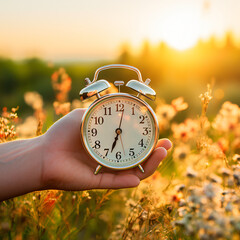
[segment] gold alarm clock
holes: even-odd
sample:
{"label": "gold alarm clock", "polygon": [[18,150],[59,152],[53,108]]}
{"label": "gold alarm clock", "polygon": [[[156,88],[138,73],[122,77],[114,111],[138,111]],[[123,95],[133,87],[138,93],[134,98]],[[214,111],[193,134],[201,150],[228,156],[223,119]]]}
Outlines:
{"label": "gold alarm clock", "polygon": [[[80,130],[81,134],[81,138],[84,146],[91,158],[99,163],[94,173],[97,174],[103,166],[115,170],[122,170],[132,168],[138,166],[143,173],[145,171],[141,165],[152,153],[157,143],[159,132],[157,118],[152,108],[141,97],[147,97],[148,99],[155,100],[156,94],[154,90],[149,86],[150,78],[143,82],[141,74],[139,70],[132,66],[120,64],[112,64],[98,68],[95,73],[92,83],[88,78],[85,79],[87,86],[80,91],[80,99],[84,100],[93,96],[97,96],[97,98],[89,107],[86,111],[83,117]],[[131,80],[126,83],[126,86],[132,89],[138,94],[134,95],[120,92],[120,87],[125,83],[122,81],[115,81],[113,84],[119,88],[119,92],[102,96],[99,94],[103,91],[111,87],[108,81],[102,79],[97,81],[98,76],[101,71],[113,68],[117,68],[128,69],[136,72],[139,80]]]}

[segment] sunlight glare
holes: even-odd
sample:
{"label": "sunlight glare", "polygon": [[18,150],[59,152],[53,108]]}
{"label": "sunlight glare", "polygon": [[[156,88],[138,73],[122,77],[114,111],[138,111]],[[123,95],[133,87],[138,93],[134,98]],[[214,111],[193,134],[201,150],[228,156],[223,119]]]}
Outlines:
{"label": "sunlight glare", "polygon": [[185,50],[190,48],[194,46],[197,42],[200,37],[201,33],[201,14],[198,8],[193,5],[185,6],[179,6],[172,9],[166,14],[159,17],[161,18],[157,21],[158,27],[155,24],[154,30],[151,34],[153,39],[159,38],[167,43],[171,47],[178,50]]}

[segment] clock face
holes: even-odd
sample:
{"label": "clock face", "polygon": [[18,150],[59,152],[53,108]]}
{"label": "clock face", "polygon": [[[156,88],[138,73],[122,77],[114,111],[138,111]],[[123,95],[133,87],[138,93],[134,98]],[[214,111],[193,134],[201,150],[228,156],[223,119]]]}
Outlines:
{"label": "clock face", "polygon": [[102,165],[110,168],[119,169],[125,169],[133,167],[139,164],[149,156],[155,147],[158,137],[158,127],[156,117],[152,109],[142,100],[127,94],[120,94],[118,93],[105,96],[93,103],[84,115],[81,130],[84,145],[90,156]]}

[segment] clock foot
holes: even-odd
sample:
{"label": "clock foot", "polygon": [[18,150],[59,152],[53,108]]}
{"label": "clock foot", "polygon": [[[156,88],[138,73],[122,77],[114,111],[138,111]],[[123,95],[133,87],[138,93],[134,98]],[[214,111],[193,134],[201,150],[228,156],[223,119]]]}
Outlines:
{"label": "clock foot", "polygon": [[144,171],[143,167],[139,164],[138,166],[142,173],[144,173]]}
{"label": "clock foot", "polygon": [[98,174],[102,167],[102,165],[98,165],[94,173],[96,176]]}

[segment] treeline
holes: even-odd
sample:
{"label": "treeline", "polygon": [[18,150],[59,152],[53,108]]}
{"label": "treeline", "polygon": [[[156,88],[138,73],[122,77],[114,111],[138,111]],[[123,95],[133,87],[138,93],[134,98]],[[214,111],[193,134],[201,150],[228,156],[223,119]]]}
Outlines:
{"label": "treeline", "polygon": [[[224,46],[219,47],[216,39],[212,36],[207,42],[199,41],[197,45],[193,48],[185,51],[177,51],[170,48],[164,42],[156,46],[145,40],[140,53],[133,52],[129,46],[125,45],[120,53],[118,58],[111,61],[90,62],[53,64],[37,58],[28,59],[21,61],[15,61],[4,58],[0,59],[0,106],[12,107],[17,105],[21,106],[22,110],[27,109],[23,96],[25,91],[37,91],[42,95],[46,103],[54,101],[54,94],[51,84],[51,76],[54,71],[60,67],[64,67],[69,75],[72,79],[72,89],[70,93],[70,100],[78,97],[78,92],[84,85],[84,78],[88,77],[92,78],[95,70],[102,65],[112,63],[118,63],[129,64],[138,67],[141,71],[144,79],[149,78],[152,80],[151,85],[158,91],[164,85],[168,92],[167,96],[172,97],[171,92],[177,92],[176,96],[185,95],[178,89],[181,88],[186,92],[198,87],[199,83],[204,84],[214,77],[217,83],[240,83],[240,49],[234,42],[231,34],[227,34]],[[136,74],[126,71],[110,70],[98,76],[112,81],[116,80],[136,78]]]}

